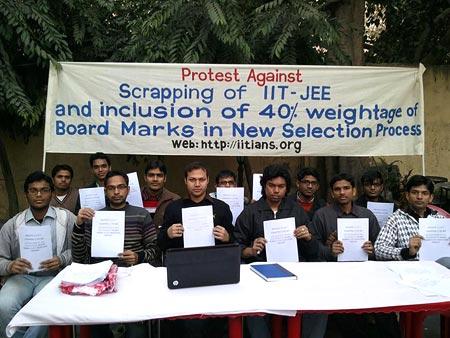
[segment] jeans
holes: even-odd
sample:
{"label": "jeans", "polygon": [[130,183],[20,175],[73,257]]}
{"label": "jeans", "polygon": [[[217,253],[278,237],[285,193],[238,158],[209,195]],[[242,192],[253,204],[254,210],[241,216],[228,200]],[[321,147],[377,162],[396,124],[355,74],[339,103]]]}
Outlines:
{"label": "jeans", "polygon": [[[6,337],[5,329],[7,325],[21,308],[45,286],[54,276],[38,276],[23,274],[9,276],[4,285],[0,290],[0,337]],[[13,338],[39,338],[47,336],[47,326],[35,326],[27,328],[19,328],[13,336]]]}

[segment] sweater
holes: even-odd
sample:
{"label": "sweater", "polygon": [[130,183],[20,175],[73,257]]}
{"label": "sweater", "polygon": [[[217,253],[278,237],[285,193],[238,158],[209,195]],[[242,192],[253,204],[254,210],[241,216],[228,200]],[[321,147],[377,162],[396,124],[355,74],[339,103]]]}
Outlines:
{"label": "sweater", "polygon": [[[149,213],[143,208],[132,206],[127,203],[125,207],[121,209],[113,209],[110,207],[103,208],[102,211],[125,211],[125,224],[124,251],[130,250],[138,254],[138,263],[148,263],[159,266],[160,252],[156,244],[156,230]],[[91,257],[92,220],[79,225],[75,225],[72,237],[72,254],[74,262],[88,264],[95,263],[110,259],[120,266],[126,266],[116,257],[107,258],[101,257]]]}

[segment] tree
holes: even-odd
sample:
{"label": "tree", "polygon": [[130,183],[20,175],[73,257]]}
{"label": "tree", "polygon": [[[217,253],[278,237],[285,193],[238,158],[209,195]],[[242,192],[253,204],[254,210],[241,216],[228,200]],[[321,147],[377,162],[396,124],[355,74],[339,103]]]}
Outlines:
{"label": "tree", "polygon": [[[360,40],[361,32],[362,0],[251,0],[247,1],[229,0],[169,0],[159,1],[66,0],[58,1],[44,0],[28,1],[0,0],[0,119],[2,130],[15,137],[28,137],[41,126],[45,104],[45,94],[49,62],[74,60],[81,61],[179,62],[289,64],[362,64]],[[10,214],[17,212],[17,197],[6,151],[0,142],[0,160],[10,202]],[[327,164],[331,169],[342,162],[337,161]]]}
{"label": "tree", "polygon": [[128,29],[131,35],[127,45],[112,57],[115,59],[148,62],[178,62],[195,63],[199,62],[218,63],[279,63],[292,64],[305,63],[322,64],[326,62],[326,50],[337,50],[338,33],[326,9],[327,1],[276,0],[272,1],[239,1],[235,0],[225,1],[201,0],[188,1],[176,0],[167,0],[161,2],[153,3],[141,1],[139,7],[141,15],[137,15],[129,21]]}
{"label": "tree", "polygon": [[373,0],[368,2],[366,18],[368,27],[373,29],[369,31],[366,44],[368,61],[374,63],[397,63],[408,64],[421,62],[428,64],[450,64],[450,27],[448,23],[450,16],[450,1],[444,0],[427,1],[423,0]]}
{"label": "tree", "polygon": [[[78,60],[103,60],[111,55],[117,45],[121,40],[117,32],[125,32],[117,27],[118,23],[114,19],[112,1],[72,0],[54,1],[46,0],[28,1],[0,0],[0,129],[13,138],[22,137],[26,140],[38,131],[42,124],[44,114],[49,62],[68,61],[74,58]],[[0,139],[0,163],[5,181],[9,202],[9,214],[13,216],[18,210],[18,201],[13,177],[4,143]]]}

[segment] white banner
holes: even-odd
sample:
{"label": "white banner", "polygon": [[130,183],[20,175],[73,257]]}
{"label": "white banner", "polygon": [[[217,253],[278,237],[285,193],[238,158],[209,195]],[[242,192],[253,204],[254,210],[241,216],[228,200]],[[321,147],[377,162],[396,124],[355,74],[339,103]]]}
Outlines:
{"label": "white banner", "polygon": [[75,153],[89,153],[100,151],[111,154],[125,154],[267,156],[325,156],[422,155],[424,146],[423,66],[416,68],[316,66],[234,65],[91,63],[61,63],[61,69],[50,67],[46,115],[45,152]]}

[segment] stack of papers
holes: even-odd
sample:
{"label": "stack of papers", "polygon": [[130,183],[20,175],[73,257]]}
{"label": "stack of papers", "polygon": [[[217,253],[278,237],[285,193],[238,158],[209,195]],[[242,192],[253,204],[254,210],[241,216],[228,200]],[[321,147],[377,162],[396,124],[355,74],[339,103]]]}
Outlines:
{"label": "stack of papers", "polygon": [[62,282],[71,284],[76,285],[83,285],[94,284],[103,281],[106,277],[113,263],[110,259],[106,261],[94,264],[85,264],[73,263],[66,269],[63,277]]}
{"label": "stack of papers", "polygon": [[427,296],[443,296],[450,297],[450,273],[445,273],[441,271],[438,271],[430,267],[425,267],[417,265],[411,262],[411,265],[399,264],[393,264],[388,266],[389,269],[394,272],[399,274],[401,279],[399,283],[416,289],[424,295]]}

